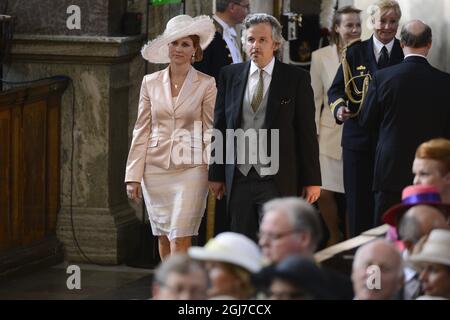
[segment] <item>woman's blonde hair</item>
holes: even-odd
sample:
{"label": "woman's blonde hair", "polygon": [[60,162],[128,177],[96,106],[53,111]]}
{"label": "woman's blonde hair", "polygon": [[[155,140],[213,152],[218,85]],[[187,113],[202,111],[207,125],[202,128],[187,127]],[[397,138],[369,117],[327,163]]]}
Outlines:
{"label": "woman's blonde hair", "polygon": [[375,17],[376,13],[380,12],[382,14],[392,10],[398,15],[399,20],[401,19],[402,13],[399,5],[397,1],[393,0],[380,0],[370,7],[369,8],[369,15],[373,18]]}
{"label": "woman's blonde hair", "polygon": [[237,278],[239,279],[240,283],[240,293],[247,299],[251,298],[255,293],[255,289],[252,284],[251,277],[251,273],[247,270],[241,267],[234,264],[233,264],[222,262],[221,264],[223,265],[225,269],[226,269]]}

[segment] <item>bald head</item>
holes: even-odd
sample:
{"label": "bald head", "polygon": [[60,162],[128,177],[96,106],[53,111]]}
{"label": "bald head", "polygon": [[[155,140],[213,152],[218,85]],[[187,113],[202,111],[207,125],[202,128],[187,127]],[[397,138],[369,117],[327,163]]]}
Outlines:
{"label": "bald head", "polygon": [[405,24],[402,29],[401,34],[401,44],[406,54],[416,53],[417,54],[427,55],[432,43],[432,31],[430,27],[421,20],[412,20]]}
{"label": "bald head", "polygon": [[416,220],[418,224],[421,235],[422,236],[429,234],[433,229],[443,229],[447,228],[446,219],[443,214],[440,210],[434,207],[426,205],[420,205],[410,208],[405,214],[405,216]]}
{"label": "bald head", "polygon": [[[394,298],[401,288],[403,284],[403,269],[401,256],[399,251],[391,244],[384,240],[375,240],[359,248],[356,253],[354,258],[352,274],[352,278],[355,294],[357,299],[368,300],[385,300]],[[380,289],[371,289],[368,285],[371,267],[377,266],[380,271]]]}

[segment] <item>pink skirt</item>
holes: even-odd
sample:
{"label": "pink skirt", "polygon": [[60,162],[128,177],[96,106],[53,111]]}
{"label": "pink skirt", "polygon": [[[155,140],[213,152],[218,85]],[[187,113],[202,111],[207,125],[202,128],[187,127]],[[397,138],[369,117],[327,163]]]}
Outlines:
{"label": "pink skirt", "polygon": [[154,236],[167,236],[170,241],[176,238],[198,235],[199,228],[203,215],[205,211],[208,191],[208,171],[206,166],[197,166],[192,168],[172,169],[168,170],[153,166],[147,165],[142,183],[143,195],[152,229]]}

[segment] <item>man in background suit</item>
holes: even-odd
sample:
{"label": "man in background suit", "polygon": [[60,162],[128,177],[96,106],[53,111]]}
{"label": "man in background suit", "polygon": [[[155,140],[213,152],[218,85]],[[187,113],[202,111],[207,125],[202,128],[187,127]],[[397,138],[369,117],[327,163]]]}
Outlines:
{"label": "man in background suit", "polygon": [[414,157],[416,148],[424,141],[439,137],[450,138],[450,75],[436,69],[429,64],[426,58],[432,44],[432,32],[429,26],[418,20],[414,20],[404,25],[401,34],[401,45],[405,54],[405,58],[403,62],[395,66],[376,72],[370,85],[359,119],[360,125],[370,130],[379,130],[379,137],[376,150],[373,190],[375,191],[375,207],[376,221],[380,223],[381,214],[390,207],[401,201],[401,191],[413,181],[411,167]]}
{"label": "man in background suit", "polygon": [[[354,237],[374,226],[374,199],[372,190],[375,146],[377,137],[376,132],[369,131],[358,124],[358,115],[360,107],[360,102],[364,96],[364,80],[380,69],[400,63],[404,57],[399,42],[395,37],[401,16],[401,11],[397,2],[392,0],[378,0],[370,14],[371,21],[374,26],[374,34],[370,39],[363,41],[358,41],[349,46],[343,61],[328,92],[328,100],[337,124],[344,124],[342,137],[344,176],[344,186],[349,219],[349,236]],[[342,66],[347,65],[350,70],[350,78],[355,77],[347,87],[344,74],[348,69]]]}
{"label": "man in background suit", "polygon": [[[256,142],[240,144],[233,138],[231,146],[232,150],[223,146],[224,159],[230,160],[223,164],[216,162],[210,165],[209,173],[210,187],[215,196],[220,198],[227,193],[227,211],[231,218],[231,231],[245,234],[256,241],[263,203],[280,196],[305,196],[309,203],[316,202],[320,194],[321,177],[319,163],[318,143],[316,138],[315,113],[313,94],[308,73],[295,67],[284,64],[275,59],[274,54],[282,44],[281,26],[275,18],[266,14],[256,14],[246,17],[244,35],[246,50],[252,61],[224,67],[219,78],[218,93],[215,109],[214,128],[220,131],[225,142],[227,133],[242,131],[246,133],[255,132],[259,154],[263,151],[275,158],[268,166],[259,155],[254,163],[248,160],[252,157],[249,145]],[[260,129],[268,130],[267,141],[265,144]],[[272,141],[271,136],[278,134],[278,140]],[[230,152],[236,156],[230,158]],[[245,161],[239,161],[244,155]]]}
{"label": "man in background suit", "polygon": [[215,38],[204,52],[202,61],[195,63],[194,67],[198,70],[211,76],[215,77],[217,84],[220,71],[222,67],[234,63],[239,63],[243,62],[243,58],[241,54],[241,50],[239,44],[239,40],[235,27],[242,22],[249,12],[250,7],[249,0],[216,0],[216,13],[212,16],[216,29]]}
{"label": "man in background suit", "polygon": [[[240,40],[235,28],[237,24],[241,24],[244,19],[248,14],[250,9],[249,0],[216,0],[216,12],[212,17],[216,30],[214,39],[204,52],[202,61],[194,63],[194,67],[200,71],[216,78],[216,86],[218,83],[220,70],[225,66],[230,64],[243,62],[243,58],[241,54]],[[229,230],[229,222],[226,215],[226,197],[220,200],[216,199],[210,194],[208,197],[206,220],[202,223],[200,235],[205,233],[205,243],[208,238]]]}

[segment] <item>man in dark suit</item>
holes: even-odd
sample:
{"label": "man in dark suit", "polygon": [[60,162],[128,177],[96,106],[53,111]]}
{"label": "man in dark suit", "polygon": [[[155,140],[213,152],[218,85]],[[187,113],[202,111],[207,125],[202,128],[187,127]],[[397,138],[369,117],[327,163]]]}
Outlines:
{"label": "man in dark suit", "polygon": [[[309,74],[303,70],[282,63],[275,59],[274,54],[282,44],[281,26],[275,18],[266,14],[254,14],[246,18],[244,34],[246,51],[252,60],[246,63],[227,66],[222,69],[219,81],[214,120],[214,128],[220,131],[224,141],[229,140],[232,144],[223,147],[226,163],[221,165],[218,160],[210,165],[209,173],[210,187],[216,197],[220,198],[227,193],[227,211],[231,218],[231,230],[242,233],[256,240],[259,226],[262,205],[267,201],[280,196],[305,196],[308,202],[313,203],[319,198],[321,181],[314,115],[314,103]],[[251,139],[240,139],[235,137],[244,134]],[[265,158],[264,154],[271,155],[268,163]]]}
{"label": "man in dark suit", "polygon": [[405,54],[405,58],[403,62],[395,66],[376,72],[370,85],[359,119],[360,125],[370,130],[379,130],[379,139],[377,144],[373,188],[375,192],[375,210],[377,223],[381,223],[381,216],[387,209],[401,201],[401,191],[414,180],[411,168],[416,148],[424,141],[439,137],[450,138],[450,75],[436,69],[429,64],[426,58],[431,47],[432,41],[432,32],[429,26],[418,20],[414,20],[404,25],[401,34],[401,45]]}
{"label": "man in dark suit", "polygon": [[241,51],[239,44],[239,39],[235,27],[242,22],[249,12],[249,0],[216,0],[216,12],[212,17],[216,28],[216,32],[213,40],[204,52],[202,61],[194,63],[194,67],[198,70],[211,76],[215,77],[217,83],[219,79],[219,74],[222,67],[233,63],[239,63],[243,62]]}
{"label": "man in dark suit", "polygon": [[[216,30],[215,35],[213,40],[203,53],[203,57],[202,61],[194,63],[194,67],[198,70],[211,76],[215,77],[217,85],[219,78],[219,73],[224,66],[234,63],[243,63],[243,58],[241,54],[240,40],[236,31],[235,27],[242,22],[249,12],[249,0],[216,0],[216,12],[212,17]],[[210,192],[208,198],[207,209],[205,217],[200,229],[200,235],[199,240],[204,242],[213,236],[229,230],[229,222],[226,215],[226,199],[217,200]]]}
{"label": "man in dark suit", "polygon": [[[328,99],[330,103],[330,107],[338,124],[344,123],[342,139],[344,174],[344,186],[349,218],[349,236],[353,237],[374,226],[374,199],[372,188],[374,161],[374,153],[377,136],[376,132],[370,131],[358,125],[358,116],[361,102],[364,98],[371,75],[377,70],[400,63],[404,57],[399,42],[395,37],[401,15],[400,7],[396,1],[379,0],[373,7],[371,14],[371,21],[374,26],[374,35],[366,41],[358,41],[350,45],[347,49],[345,58],[338,70],[332,85],[328,92]],[[349,80],[353,81],[346,85]]]}

